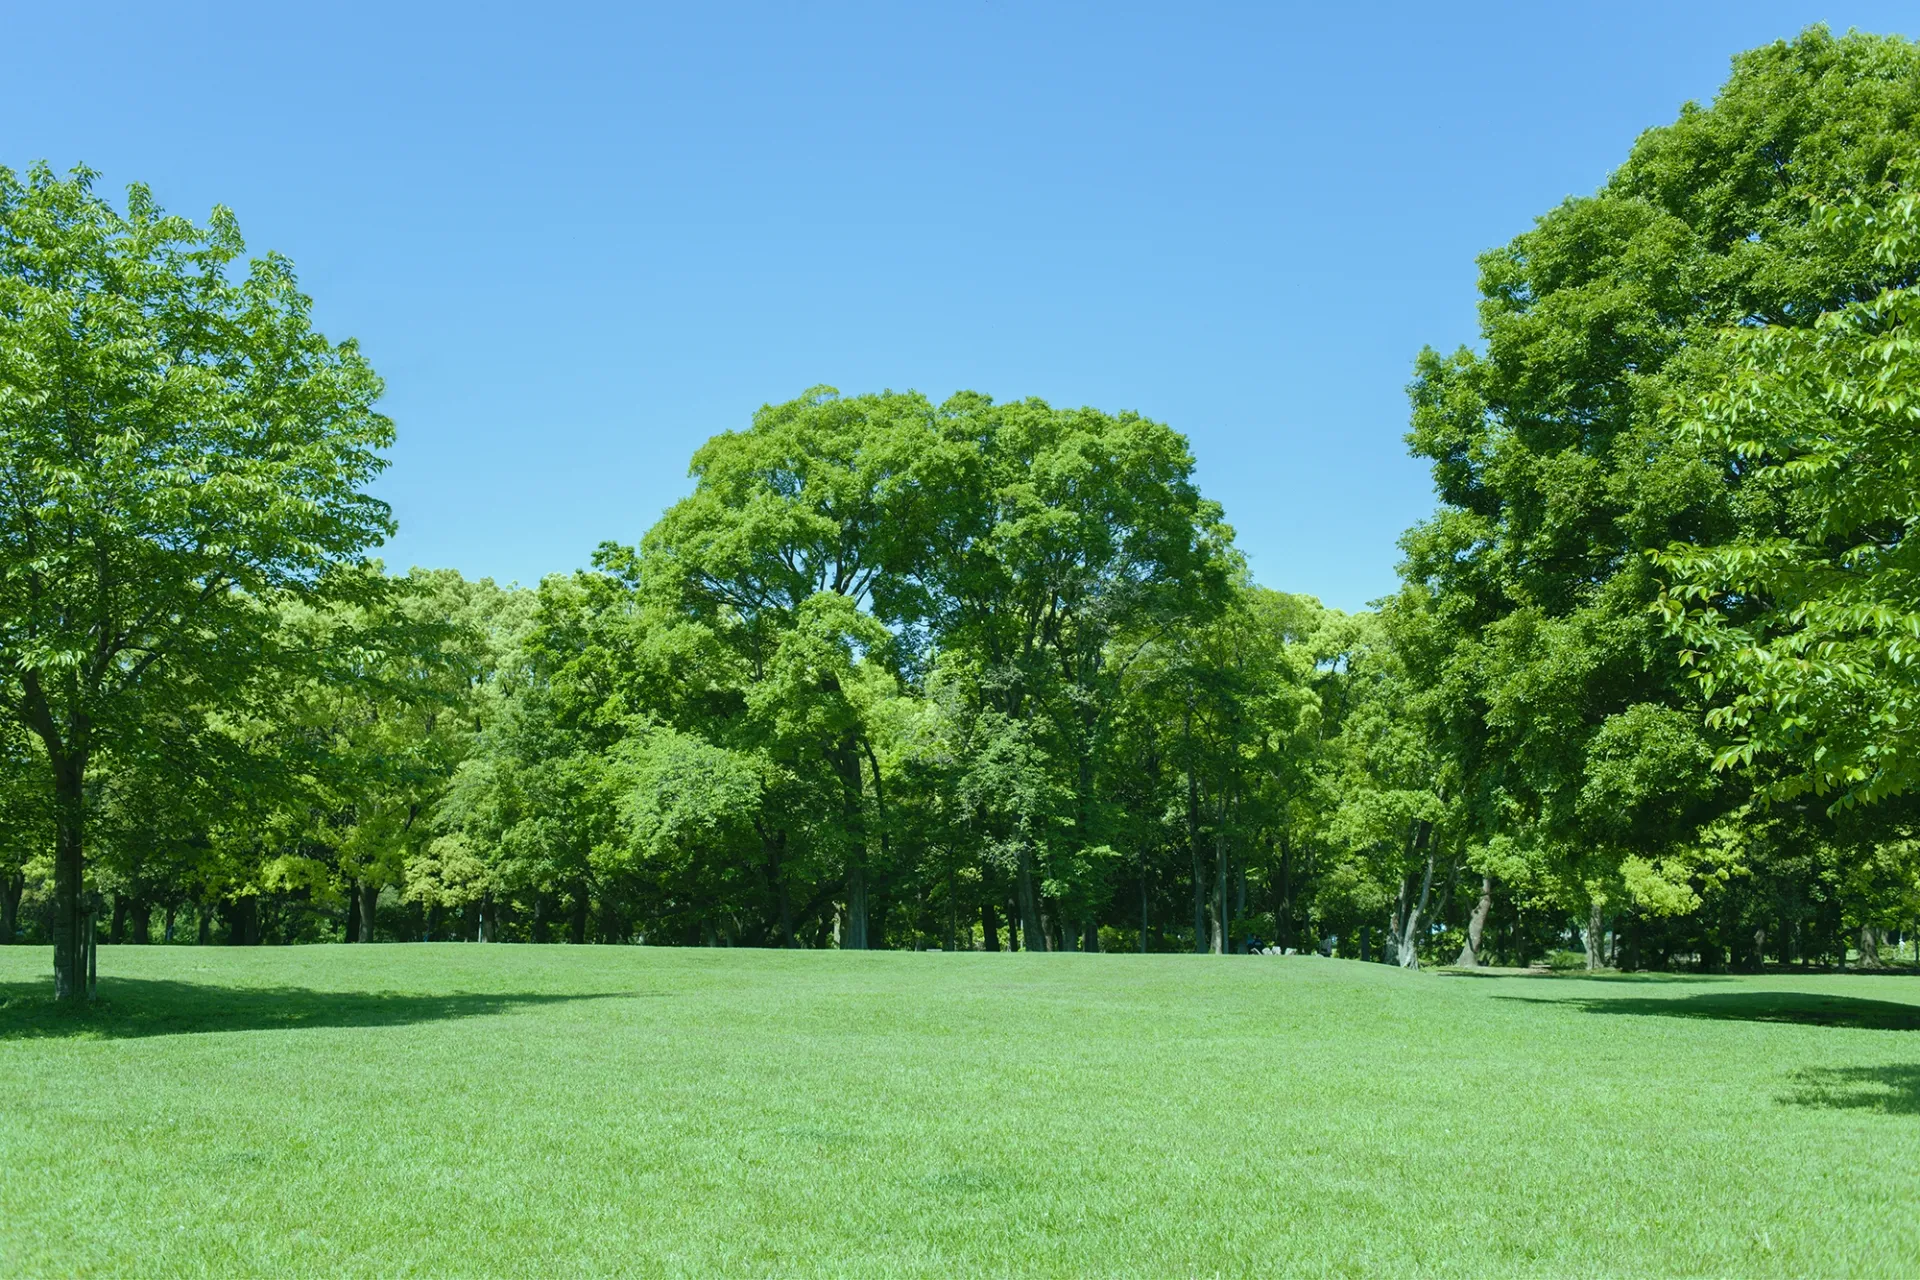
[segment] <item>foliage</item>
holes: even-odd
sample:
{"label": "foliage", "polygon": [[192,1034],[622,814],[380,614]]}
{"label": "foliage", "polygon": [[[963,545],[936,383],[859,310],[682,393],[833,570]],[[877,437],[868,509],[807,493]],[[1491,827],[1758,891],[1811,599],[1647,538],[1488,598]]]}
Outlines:
{"label": "foliage", "polygon": [[1920,551],[1912,535],[1920,507],[1920,356],[1920,198],[1905,193],[1875,205],[1857,197],[1820,220],[1831,238],[1846,247],[1866,240],[1891,286],[1822,314],[1811,323],[1734,330],[1725,378],[1704,397],[1692,430],[1735,468],[1775,520],[1740,539],[1707,547],[1674,546],[1655,557],[1676,579],[1661,604],[1687,642],[1706,697],[1726,694],[1709,719],[1732,736],[1716,762],[1723,767],[1779,764],[1783,771],[1768,790],[1773,797],[1836,793],[1839,804],[1877,801],[1912,788],[1920,764]]}

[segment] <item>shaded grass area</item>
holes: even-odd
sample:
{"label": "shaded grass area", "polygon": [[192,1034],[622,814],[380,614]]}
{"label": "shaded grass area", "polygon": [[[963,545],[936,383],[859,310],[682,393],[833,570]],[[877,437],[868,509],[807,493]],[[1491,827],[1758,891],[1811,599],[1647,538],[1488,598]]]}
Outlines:
{"label": "shaded grass area", "polygon": [[101,1006],[75,1012],[49,1006],[44,951],[0,951],[0,1274],[597,1274],[684,1275],[1907,1274],[1920,1249],[1920,978],[1629,978],[1427,975],[1317,958],[851,954],[414,944],[382,947],[102,949]]}
{"label": "shaded grass area", "polygon": [[1553,997],[1505,996],[1499,998],[1537,1003],[1572,1005],[1589,1013],[1759,1022],[1896,1031],[1920,1031],[1920,1006],[1900,1001],[1804,991],[1718,990],[1675,997],[1641,997],[1597,996],[1568,1000]]}
{"label": "shaded grass area", "polygon": [[422,994],[399,992],[324,991],[291,986],[232,987],[213,983],[124,977],[108,983],[106,997],[86,1006],[55,1002],[43,983],[0,983],[0,1040],[53,1037],[94,1039],[331,1027],[385,1027],[448,1019],[497,1015],[522,1006],[609,997],[592,994],[468,993]]}
{"label": "shaded grass area", "polygon": [[1791,1074],[1792,1088],[1782,1100],[1801,1106],[1863,1110],[1920,1117],[1920,1065],[1902,1064],[1873,1067],[1804,1068]]}

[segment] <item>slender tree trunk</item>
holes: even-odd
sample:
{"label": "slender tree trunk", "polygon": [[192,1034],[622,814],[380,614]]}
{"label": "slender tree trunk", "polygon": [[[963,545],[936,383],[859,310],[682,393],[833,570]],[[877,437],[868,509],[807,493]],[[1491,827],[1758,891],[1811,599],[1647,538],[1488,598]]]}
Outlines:
{"label": "slender tree trunk", "polygon": [[1292,853],[1289,833],[1283,825],[1280,835],[1280,871],[1275,910],[1275,945],[1283,954],[1290,944],[1291,884],[1291,871]]}
{"label": "slender tree trunk", "polygon": [[1139,952],[1144,955],[1148,949],[1149,917],[1149,897],[1144,842],[1140,848],[1139,867],[1140,909]]}
{"label": "slender tree trunk", "polygon": [[842,943],[843,949],[868,950],[868,897],[864,857],[849,870],[847,877],[846,898],[847,931]]}
{"label": "slender tree trunk", "polygon": [[18,910],[24,891],[24,871],[15,870],[7,873],[0,883],[0,945],[13,945],[18,936]]}
{"label": "slender tree trunk", "polygon": [[1487,919],[1492,906],[1493,878],[1489,875],[1483,875],[1481,892],[1468,923],[1466,939],[1455,965],[1459,967],[1480,967],[1481,944]]}
{"label": "slender tree trunk", "polygon": [[54,915],[52,933],[54,941],[55,1000],[78,1001],[86,997],[86,908],[83,897],[84,861],[84,761],[72,755],[52,756],[55,786]]}
{"label": "slender tree trunk", "polygon": [[983,937],[982,946],[985,951],[996,952],[1000,950],[998,914],[991,900],[982,903],[981,912]]}
{"label": "slender tree trunk", "polygon": [[1588,971],[1598,971],[1602,966],[1601,950],[1604,940],[1604,921],[1602,904],[1596,899],[1591,901],[1585,931],[1586,967]]}
{"label": "slender tree trunk", "polygon": [[1212,954],[1224,955],[1228,947],[1228,933],[1230,926],[1228,915],[1228,864],[1229,854],[1226,833],[1225,807],[1223,802],[1215,835],[1215,860],[1212,911],[1213,915],[1210,950]]}
{"label": "slender tree trunk", "polygon": [[535,895],[533,920],[531,927],[531,941],[537,944],[547,944],[550,940],[550,923],[547,916],[547,894],[543,891]]}
{"label": "slender tree trunk", "polygon": [[1046,952],[1048,947],[1032,872],[1031,846],[1024,838],[1020,844],[1017,860],[1016,886],[1021,920],[1022,944],[1025,950],[1032,952]]}
{"label": "slender tree trunk", "polygon": [[1407,875],[1402,879],[1389,920],[1386,943],[1387,954],[1383,959],[1387,962],[1398,964],[1400,941],[1404,933],[1407,920],[1412,908],[1413,891],[1413,876]]}
{"label": "slender tree trunk", "polygon": [[206,946],[211,945],[211,913],[204,899],[196,904],[196,939],[197,945]]}
{"label": "slender tree trunk", "polygon": [[957,951],[958,933],[958,906],[956,877],[951,863],[948,868],[946,889],[947,921],[944,949],[948,952]]}
{"label": "slender tree trunk", "polygon": [[1404,968],[1419,968],[1418,949],[1419,930],[1428,909],[1435,866],[1436,847],[1433,841],[1431,824],[1422,819],[1416,834],[1415,843],[1416,849],[1424,845],[1427,853],[1419,894],[1407,916],[1398,948],[1398,963]]}
{"label": "slender tree trunk", "polygon": [[378,885],[365,881],[357,881],[355,890],[359,913],[358,942],[370,943],[374,940],[376,911],[380,889]]}
{"label": "slender tree trunk", "polygon": [[586,935],[590,902],[587,885],[582,881],[574,886],[570,930],[570,940],[573,945],[585,945]]}
{"label": "slender tree trunk", "polygon": [[151,924],[152,904],[144,898],[137,898],[130,904],[129,931],[130,941],[136,945],[149,945],[151,941]]}
{"label": "slender tree trunk", "polygon": [[491,895],[484,896],[480,905],[477,942],[492,943],[497,940],[498,930],[497,907]]}
{"label": "slender tree trunk", "polygon": [[1082,947],[1082,951],[1089,954],[1099,953],[1100,949],[1098,927],[1094,919],[1090,917],[1085,921]]}
{"label": "slender tree trunk", "polygon": [[1189,695],[1183,722],[1183,735],[1188,745],[1186,821],[1192,873],[1193,925],[1193,945],[1196,953],[1206,953],[1206,879],[1199,835],[1199,804],[1197,779],[1192,766],[1192,728],[1193,702]]}
{"label": "slender tree trunk", "polygon": [[110,944],[119,945],[125,940],[125,931],[129,914],[129,901],[125,895],[116,893],[114,898],[107,939]]}

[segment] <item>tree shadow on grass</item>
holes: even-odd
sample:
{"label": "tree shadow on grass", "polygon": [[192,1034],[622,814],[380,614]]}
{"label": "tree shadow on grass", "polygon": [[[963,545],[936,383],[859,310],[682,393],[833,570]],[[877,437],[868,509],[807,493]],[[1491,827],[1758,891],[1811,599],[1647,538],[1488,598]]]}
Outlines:
{"label": "tree shadow on grass", "polygon": [[1494,998],[1531,1003],[1571,1006],[1591,1013],[1697,1019],[1782,1023],[1814,1026],[1903,1031],[1920,1031],[1920,1005],[1826,994],[1779,991],[1709,992],[1669,999],[1650,997],[1595,997],[1564,999],[1502,995]]}
{"label": "tree shadow on grass", "polygon": [[59,1004],[52,999],[49,983],[0,983],[0,1040],[41,1039],[112,1039],[257,1030],[391,1026],[493,1015],[517,1008],[597,999],[624,998],[647,993],[520,994],[345,992],[289,987],[239,987],[152,979],[116,978],[101,983],[101,998],[90,1004]]}
{"label": "tree shadow on grass", "polygon": [[1703,974],[1684,972],[1644,971],[1624,972],[1612,970],[1590,971],[1582,970],[1555,970],[1486,967],[1478,968],[1441,967],[1431,971],[1443,978],[1498,979],[1525,979],[1551,982],[1572,981],[1603,982],[1611,984],[1684,985],[1735,982],[1740,980],[1738,976]]}
{"label": "tree shadow on grass", "polygon": [[1875,1067],[1806,1068],[1792,1073],[1792,1089],[1778,1099],[1783,1103],[1814,1108],[1866,1110],[1887,1114],[1920,1115],[1920,1065],[1895,1064]]}

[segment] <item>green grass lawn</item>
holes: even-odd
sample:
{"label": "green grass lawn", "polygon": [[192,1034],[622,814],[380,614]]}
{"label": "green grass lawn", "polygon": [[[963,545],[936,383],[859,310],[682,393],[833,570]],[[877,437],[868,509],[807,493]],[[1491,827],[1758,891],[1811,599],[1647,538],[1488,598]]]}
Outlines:
{"label": "green grass lawn", "polygon": [[1060,956],[409,945],[364,947],[102,949],[101,1006],[76,1016],[50,1007],[43,949],[0,948],[0,1270],[9,1275],[566,1274],[905,1275],[1910,1274],[1920,1265],[1920,978],[1611,978],[1418,974],[1319,958]]}

